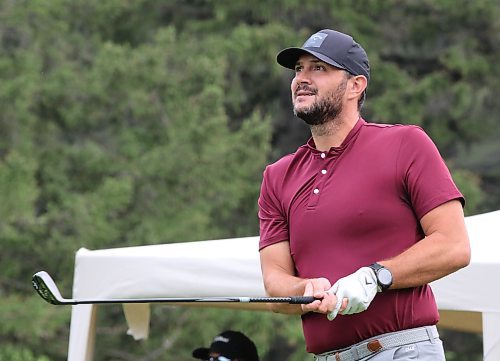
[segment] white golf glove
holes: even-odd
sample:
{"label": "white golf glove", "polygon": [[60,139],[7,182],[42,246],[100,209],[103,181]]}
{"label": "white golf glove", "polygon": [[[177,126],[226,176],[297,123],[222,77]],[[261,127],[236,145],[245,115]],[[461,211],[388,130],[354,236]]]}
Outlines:
{"label": "white golf glove", "polygon": [[331,321],[337,316],[341,307],[344,298],[348,298],[348,303],[346,307],[340,314],[345,315],[358,313],[366,310],[375,296],[378,290],[377,278],[374,271],[368,267],[362,267],[354,273],[340,279],[326,292],[335,294],[337,298],[337,303],[335,308],[327,314],[327,318]]}

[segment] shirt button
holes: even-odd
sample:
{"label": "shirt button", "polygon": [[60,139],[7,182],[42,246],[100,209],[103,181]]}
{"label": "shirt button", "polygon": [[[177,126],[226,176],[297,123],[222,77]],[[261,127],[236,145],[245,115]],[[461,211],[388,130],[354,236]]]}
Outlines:
{"label": "shirt button", "polygon": [[325,153],[321,153],[321,158],[323,158],[323,160],[326,156],[326,154]]}
{"label": "shirt button", "polygon": [[315,189],[314,189],[313,193],[316,194],[320,193],[319,192],[319,189],[317,188]]}
{"label": "shirt button", "polygon": [[321,171],[322,174],[326,174],[327,172],[328,171],[324,169],[322,170]]}

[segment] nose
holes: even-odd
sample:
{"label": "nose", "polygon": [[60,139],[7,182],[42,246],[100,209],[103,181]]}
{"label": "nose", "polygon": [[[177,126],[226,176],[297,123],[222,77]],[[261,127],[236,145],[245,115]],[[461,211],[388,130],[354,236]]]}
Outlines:
{"label": "nose", "polygon": [[309,77],[306,73],[307,72],[300,71],[302,72],[297,72],[291,83],[291,86],[292,92],[296,92],[301,86],[307,86],[311,85],[311,81]]}
{"label": "nose", "polygon": [[308,84],[310,83],[310,79],[309,76],[306,71],[302,70],[304,71],[296,72],[294,79],[295,82],[299,84],[307,83]]}

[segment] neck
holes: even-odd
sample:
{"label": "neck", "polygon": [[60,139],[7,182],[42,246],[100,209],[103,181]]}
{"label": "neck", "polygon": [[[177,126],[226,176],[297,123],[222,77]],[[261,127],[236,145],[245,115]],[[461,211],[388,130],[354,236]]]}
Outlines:
{"label": "neck", "polygon": [[339,147],[343,142],[351,130],[353,129],[359,118],[359,114],[354,115],[356,116],[346,117],[340,116],[325,123],[324,124],[311,126],[311,132],[316,148],[321,151],[326,151],[333,147]]}

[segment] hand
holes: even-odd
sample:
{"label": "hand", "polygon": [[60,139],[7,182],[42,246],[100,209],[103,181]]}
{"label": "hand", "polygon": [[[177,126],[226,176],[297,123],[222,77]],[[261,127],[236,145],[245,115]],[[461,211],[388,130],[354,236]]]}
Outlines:
{"label": "hand", "polygon": [[307,312],[329,313],[335,306],[337,302],[337,299],[335,295],[327,292],[331,287],[331,284],[329,280],[325,278],[314,278],[308,280],[305,287],[304,296],[312,296],[316,298],[321,298],[318,300],[316,300],[311,303],[302,305],[302,311],[306,313]]}
{"label": "hand", "polygon": [[[327,292],[336,295],[337,301],[334,309],[327,314],[327,316],[330,321],[334,319],[338,313],[345,315],[358,313],[366,310],[377,293],[378,287],[376,275],[372,269],[368,267],[362,267],[354,273],[338,280]],[[342,305],[342,301],[344,298],[348,298],[347,306],[341,309]]]}

